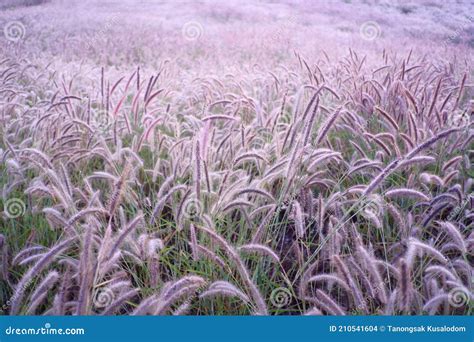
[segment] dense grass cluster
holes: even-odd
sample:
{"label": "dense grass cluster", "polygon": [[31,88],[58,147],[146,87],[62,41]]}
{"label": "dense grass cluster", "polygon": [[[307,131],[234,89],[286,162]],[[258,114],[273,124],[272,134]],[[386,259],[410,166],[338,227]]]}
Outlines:
{"label": "dense grass cluster", "polygon": [[286,64],[262,63],[221,74],[195,77],[183,83],[175,82],[183,61],[164,60],[153,73],[134,66],[118,74],[104,64],[95,73],[81,74],[80,69],[61,77],[47,64],[33,63],[13,52],[0,61],[0,184],[3,189],[3,214],[0,231],[0,309],[7,314],[91,315],[96,314],[200,314],[296,314],[471,314],[473,290],[473,128],[472,75],[469,64],[415,52],[396,54],[385,50],[366,57],[363,52],[350,49],[336,59],[325,53],[306,58],[297,51],[287,52]]}

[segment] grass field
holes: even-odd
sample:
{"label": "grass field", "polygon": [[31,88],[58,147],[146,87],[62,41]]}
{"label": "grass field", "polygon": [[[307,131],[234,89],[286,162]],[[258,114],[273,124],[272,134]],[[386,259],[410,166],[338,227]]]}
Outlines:
{"label": "grass field", "polygon": [[5,0],[0,6],[0,210],[0,313],[14,315],[397,315],[428,314],[471,315],[473,311],[474,184],[473,97],[474,5],[469,1],[244,1],[216,2]]}

